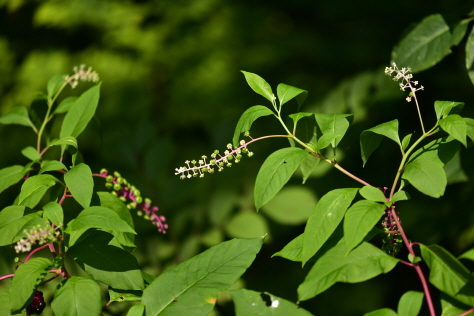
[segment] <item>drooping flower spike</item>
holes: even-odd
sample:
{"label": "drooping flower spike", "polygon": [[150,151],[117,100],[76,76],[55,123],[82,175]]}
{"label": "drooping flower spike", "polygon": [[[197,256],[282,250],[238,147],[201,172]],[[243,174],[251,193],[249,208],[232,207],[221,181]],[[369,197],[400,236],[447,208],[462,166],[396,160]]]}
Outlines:
{"label": "drooping flower spike", "polygon": [[412,71],[410,67],[403,67],[402,69],[398,69],[397,65],[395,63],[391,63],[393,67],[385,67],[385,74],[392,77],[392,73],[396,73],[392,80],[397,81],[402,79],[399,84],[400,90],[405,91],[406,88],[409,88],[411,91],[409,95],[406,99],[409,103],[413,98],[415,92],[420,90],[424,90],[424,88],[421,84],[419,88],[414,88],[418,85],[418,81],[412,81],[413,75],[411,72]]}

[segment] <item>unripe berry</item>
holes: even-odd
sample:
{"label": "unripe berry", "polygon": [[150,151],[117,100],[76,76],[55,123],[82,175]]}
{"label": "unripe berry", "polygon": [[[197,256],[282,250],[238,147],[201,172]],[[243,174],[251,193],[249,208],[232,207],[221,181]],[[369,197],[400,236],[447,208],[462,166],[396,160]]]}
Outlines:
{"label": "unripe berry", "polygon": [[143,202],[143,198],[141,196],[137,196],[136,199],[136,203],[140,204],[141,203]]}
{"label": "unripe berry", "polygon": [[114,183],[113,189],[116,191],[118,191],[122,189],[121,185],[117,183],[115,185]]}

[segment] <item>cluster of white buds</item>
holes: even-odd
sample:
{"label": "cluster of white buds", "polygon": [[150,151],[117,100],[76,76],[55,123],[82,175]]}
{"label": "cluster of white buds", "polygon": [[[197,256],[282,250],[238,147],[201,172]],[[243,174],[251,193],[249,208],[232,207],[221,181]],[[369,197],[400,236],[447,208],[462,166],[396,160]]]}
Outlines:
{"label": "cluster of white buds", "polygon": [[85,69],[85,65],[83,64],[78,67],[77,66],[73,67],[74,74],[71,76],[66,75],[65,80],[70,82],[69,83],[73,89],[79,84],[79,81],[88,82],[98,82],[99,80],[99,76],[97,72],[92,70],[92,67],[89,67],[86,71]]}
{"label": "cluster of white buds", "polygon": [[19,240],[16,244],[14,248],[17,253],[30,251],[32,246],[38,241],[38,245],[42,245],[53,242],[56,242],[60,234],[58,226],[54,228],[49,225],[42,226],[38,225],[27,231],[26,228],[23,232],[27,237]]}
{"label": "cluster of white buds", "polygon": [[190,161],[189,160],[185,161],[187,166],[174,169],[176,170],[175,175],[180,175],[181,180],[182,179],[194,177],[204,177],[205,172],[213,174],[216,167],[218,171],[222,171],[226,167],[232,167],[232,161],[239,163],[242,157],[242,154],[246,154],[249,158],[253,156],[253,152],[249,151],[247,148],[248,143],[241,139],[239,147],[233,148],[232,144],[227,144],[227,148],[222,156],[217,149],[211,155],[211,159],[207,162],[207,156],[203,156],[199,161],[194,160]]}
{"label": "cluster of white buds", "polygon": [[413,75],[410,67],[399,69],[395,63],[391,63],[393,67],[385,67],[385,74],[391,77],[393,72],[395,75],[393,78],[394,81],[399,81],[397,80],[402,79],[401,84],[399,82],[400,90],[405,91],[406,88],[409,88],[411,90],[409,94],[406,99],[409,103],[410,102],[415,92],[420,90],[424,90],[424,88],[421,84],[419,88],[416,88],[418,81],[412,81]]}

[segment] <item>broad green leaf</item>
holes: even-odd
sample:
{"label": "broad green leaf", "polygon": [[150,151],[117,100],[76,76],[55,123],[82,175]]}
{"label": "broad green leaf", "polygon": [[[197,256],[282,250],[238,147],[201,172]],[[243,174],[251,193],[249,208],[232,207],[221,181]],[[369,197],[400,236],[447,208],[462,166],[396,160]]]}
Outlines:
{"label": "broad green leaf", "polygon": [[470,306],[474,306],[474,279],[467,268],[463,265],[450,253],[440,246],[436,245],[428,246],[420,245],[422,257],[430,269],[429,281],[437,288],[441,291],[449,295],[457,300]]}
{"label": "broad green leaf", "polygon": [[444,118],[439,121],[440,127],[454,138],[460,142],[467,148],[466,137],[466,124],[463,118],[456,114],[451,114]]}
{"label": "broad green leaf", "polygon": [[74,231],[82,229],[97,228],[101,229],[117,231],[122,232],[136,233],[132,227],[122,219],[120,217],[117,213],[107,208],[98,206],[93,206],[84,209],[74,220],[70,225],[70,230]]}
{"label": "broad green leaf", "polygon": [[[246,316],[250,315],[269,316],[311,316],[312,314],[294,303],[273,295],[266,292],[257,292],[245,289],[240,289],[238,290],[230,290],[229,293],[235,303],[236,316]],[[266,300],[262,299],[265,295]]]}
{"label": "broad green leaf", "polygon": [[438,198],[443,195],[447,184],[447,179],[446,174],[442,166],[438,162],[426,159],[415,159],[407,164],[404,169],[402,176],[402,178],[408,180],[416,189],[425,194],[435,198]]}
{"label": "broad green leaf", "polygon": [[54,111],[54,114],[58,114],[68,112],[77,99],[77,97],[75,96],[72,96],[64,98],[56,108]]}
{"label": "broad green leaf", "polygon": [[78,98],[67,113],[62,124],[60,132],[60,138],[62,139],[68,136],[72,136],[76,138],[80,135],[87,125],[92,118],[94,114],[98,104],[100,91],[100,82],[86,91]]}
{"label": "broad green leaf", "polygon": [[264,106],[260,105],[255,106],[251,107],[244,112],[240,118],[235,129],[233,139],[233,143],[234,147],[239,147],[239,140],[241,133],[243,133],[250,130],[251,126],[255,120],[262,116],[266,116],[274,114],[270,109]]}
{"label": "broad green leaf", "polygon": [[282,83],[280,83],[277,87],[277,95],[279,100],[280,106],[281,106],[292,99],[296,97],[296,100],[298,104],[298,108],[300,108],[302,104],[305,100],[307,96],[308,92],[305,90],[301,89]]}
{"label": "broad green leaf", "polygon": [[56,160],[43,160],[41,164],[41,168],[39,172],[39,174],[41,174],[45,172],[50,171],[67,170],[66,166],[62,163]]}
{"label": "broad green leaf", "polygon": [[85,316],[100,315],[102,308],[102,302],[100,290],[100,286],[93,280],[81,277],[73,276],[58,284],[51,306],[55,316]]}
{"label": "broad green leaf", "polygon": [[65,82],[65,75],[57,75],[53,77],[48,81],[47,88],[48,98],[51,99],[52,99],[57,92],[58,92],[61,87]]}
{"label": "broad green leaf", "polygon": [[393,120],[388,122],[380,124],[372,128],[366,130],[362,132],[360,138],[361,152],[364,166],[372,152],[377,148],[381,142],[383,137],[381,136],[385,136],[396,142],[401,147],[402,145],[399,138],[398,133],[398,120]]}
{"label": "broad green leaf", "polygon": [[450,49],[452,41],[449,27],[440,14],[434,14],[425,18],[412,29],[399,43],[392,51],[392,62],[394,62],[400,67],[410,67],[414,73],[430,68],[440,61],[452,51]]}
{"label": "broad green leaf", "polygon": [[57,178],[51,175],[47,174],[42,174],[29,177],[22,185],[21,190],[19,197],[18,204],[28,206],[32,208],[36,206],[39,202],[45,193],[50,187],[54,186],[56,182],[60,182]]}
{"label": "broad green leaf", "polygon": [[455,140],[452,136],[449,136],[436,139],[425,145],[416,151],[409,157],[408,162],[415,160],[429,160],[434,161],[438,163],[443,166],[452,159],[459,150],[459,142]]}
{"label": "broad green leaf", "polygon": [[396,202],[402,200],[406,200],[410,199],[410,197],[408,193],[404,191],[397,191],[393,196],[391,201],[394,202]]}
{"label": "broad green leaf", "polygon": [[25,148],[20,152],[25,156],[25,157],[33,161],[37,161],[41,160],[41,156],[40,155],[34,147],[30,146],[29,146]]}
{"label": "broad green leaf", "polygon": [[380,274],[390,272],[395,266],[399,260],[391,256],[369,243],[364,242],[346,256],[346,246],[342,239],[336,246],[326,252],[313,266],[303,282],[298,288],[298,299],[301,301],[310,299],[323,292],[337,282],[354,283],[366,281]]}
{"label": "broad green leaf", "polygon": [[407,149],[410,143],[411,137],[414,134],[409,134],[405,136],[402,141],[402,147],[404,151]]}
{"label": "broad green leaf", "polygon": [[13,185],[19,182],[29,170],[30,169],[19,165],[15,165],[1,169],[0,170],[0,192],[4,191],[4,190]]}
{"label": "broad green leaf", "polygon": [[453,109],[455,109],[454,114],[459,113],[462,109],[464,105],[464,103],[462,102],[446,101],[435,101],[434,106],[437,118],[437,120],[439,120],[448,116]]}
{"label": "broad green leaf", "polygon": [[349,126],[352,122],[354,118],[352,114],[315,114],[316,121],[323,134],[330,134],[330,133],[334,134],[339,135],[336,139],[332,141],[331,145],[335,148],[339,143],[345,134]]}
{"label": "broad green leaf", "polygon": [[328,133],[323,135],[318,139],[317,146],[317,150],[320,151],[330,145],[334,144],[334,141],[341,135],[330,133]]}
{"label": "broad green leaf", "polygon": [[16,124],[25,126],[32,127],[34,126],[29,117],[27,108],[22,106],[20,107],[16,107],[11,110],[2,116],[0,118],[0,123],[5,125],[12,124]]}
{"label": "broad green leaf", "polygon": [[321,160],[321,159],[309,154],[303,161],[300,166],[303,177],[303,180],[302,182],[304,185],[306,181],[317,166]]}
{"label": "broad green leaf", "polygon": [[257,75],[256,74],[244,71],[240,71],[243,73],[248,84],[252,89],[255,92],[261,95],[271,102],[273,103],[274,96],[272,90],[270,86],[264,79]]}
{"label": "broad green leaf", "polygon": [[465,51],[465,63],[467,72],[472,83],[474,84],[474,30],[472,27],[466,42]]}
{"label": "broad green leaf", "polygon": [[391,309],[387,308],[381,308],[383,309],[376,310],[369,313],[364,314],[364,316],[398,316],[396,312]]}
{"label": "broad green leaf", "polygon": [[360,189],[359,193],[367,200],[379,202],[383,202],[382,203],[386,202],[386,198],[383,192],[379,189],[375,187],[369,186],[365,186]]}
{"label": "broad green leaf", "polygon": [[113,302],[115,301],[119,302],[132,301],[141,301],[141,299],[143,292],[139,290],[124,290],[114,289],[110,287],[109,287],[108,291],[109,295],[109,302]]}
{"label": "broad green leaf", "polygon": [[91,170],[89,166],[83,163],[82,163],[75,166],[68,171],[64,176],[64,180],[74,198],[81,206],[85,208],[89,207],[92,197],[94,184]]}
{"label": "broad green leaf", "polygon": [[442,312],[441,316],[457,316],[465,312],[471,308],[471,307],[462,303],[443,293],[441,293],[440,297]]}
{"label": "broad green leaf", "polygon": [[[100,201],[100,205],[113,211],[117,213],[123,221],[124,220],[130,227],[134,228],[134,224],[130,211],[124,203],[117,197],[108,192],[97,192]],[[112,233],[121,245],[129,247],[136,247],[134,242],[135,236],[131,233],[112,231]]]}
{"label": "broad green leaf", "polygon": [[78,145],[77,140],[75,137],[71,136],[67,136],[65,137],[54,141],[49,144],[49,146],[66,145],[70,145],[76,148],[78,148]]}
{"label": "broad green leaf", "polygon": [[255,238],[263,236],[269,232],[269,228],[265,219],[261,214],[256,213],[252,210],[237,213],[229,220],[225,227],[225,230],[228,236],[234,238]]}
{"label": "broad green leaf", "polygon": [[360,243],[371,230],[380,220],[385,210],[385,206],[374,201],[362,200],[352,205],[346,212],[344,220],[344,237],[346,249],[346,255]]}
{"label": "broad green leaf", "polygon": [[14,275],[10,288],[10,308],[11,312],[18,312],[27,306],[34,295],[35,291],[46,276],[52,266],[52,262],[45,258],[33,258],[22,264],[20,264]]}
{"label": "broad green leaf", "polygon": [[284,188],[271,200],[264,206],[262,208],[265,214],[278,223],[286,225],[299,225],[305,223],[311,214],[317,202],[317,200],[312,191],[304,186],[299,186],[293,185]]}
{"label": "broad green leaf", "polygon": [[397,312],[398,310],[398,316],[417,316],[419,313],[423,302],[424,294],[423,292],[413,291],[408,291],[402,296],[399,302]]}
{"label": "broad green leaf", "polygon": [[302,149],[294,147],[281,149],[271,154],[265,161],[259,171],[256,180],[254,192],[255,206],[257,211],[275,196],[288,181],[294,172],[305,158],[310,154]]}
{"label": "broad green leaf", "polygon": [[456,25],[452,26],[451,25],[452,43],[453,46],[457,46],[461,42],[465,35],[470,21],[469,19],[463,19],[465,20],[460,20]]}
{"label": "broad green leaf", "polygon": [[[0,290],[0,306],[5,307],[9,307],[10,305],[10,296],[8,291],[1,289]],[[4,308],[0,309],[0,316],[12,316],[9,309],[7,308]],[[13,314],[16,315],[21,315],[20,313],[18,314]]]}
{"label": "broad green leaf", "polygon": [[113,237],[111,234],[101,231],[94,231],[68,249],[68,253],[82,269],[96,280],[117,289],[126,290],[144,290],[144,284],[137,260],[132,254],[118,247],[109,244]]}
{"label": "broad green leaf", "polygon": [[295,128],[297,125],[297,123],[301,118],[306,117],[307,117],[315,115],[313,113],[303,112],[300,112],[289,115],[289,116],[293,121]]}
{"label": "broad green leaf", "polygon": [[137,304],[139,305],[135,305],[130,308],[127,314],[127,316],[143,316],[145,311],[145,305],[143,304]]}
{"label": "broad green leaf", "polygon": [[166,315],[194,316],[207,315],[213,309],[218,293],[231,287],[253,262],[263,243],[263,237],[254,239],[235,239],[221,243],[186,261],[166,271],[160,275],[144,290],[142,300],[146,307],[147,316]]}
{"label": "broad green leaf", "polygon": [[33,211],[23,206],[12,205],[5,208],[0,212],[0,246],[10,245],[13,241],[13,238],[20,232],[22,227],[30,220],[35,217],[39,217],[38,213],[30,213]]}
{"label": "broad green leaf", "polygon": [[462,167],[461,161],[461,157],[460,152],[457,152],[453,159],[450,160],[444,167],[444,169],[446,173],[447,179],[447,183],[450,184],[458,183],[463,182],[467,182],[469,178],[468,177],[464,171]]}
{"label": "broad green leaf", "polygon": [[59,226],[63,223],[64,219],[64,215],[63,210],[61,205],[56,202],[52,201],[51,201],[43,207],[46,216],[51,222],[57,226]]}
{"label": "broad green leaf", "polygon": [[472,141],[474,141],[474,119],[468,118],[463,118],[466,124],[466,133],[469,138],[471,138]]}
{"label": "broad green leaf", "polygon": [[336,189],[329,192],[322,197],[317,204],[308,221],[305,228],[302,255],[302,261],[303,265],[314,255],[329,238],[342,220],[345,213],[358,191],[358,188],[347,188],[343,189]]}

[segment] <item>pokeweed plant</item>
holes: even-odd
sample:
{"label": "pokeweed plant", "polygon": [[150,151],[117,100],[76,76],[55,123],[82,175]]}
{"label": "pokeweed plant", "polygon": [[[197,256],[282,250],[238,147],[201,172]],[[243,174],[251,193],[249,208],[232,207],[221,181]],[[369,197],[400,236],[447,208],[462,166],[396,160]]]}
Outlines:
{"label": "pokeweed plant", "polygon": [[[82,65],[74,68],[74,74],[70,76],[60,75],[54,77],[47,83],[47,93],[41,96],[46,108],[46,113],[40,125],[35,125],[30,117],[32,109],[17,106],[0,118],[0,123],[28,126],[36,135],[36,143],[20,150],[29,162],[24,165],[14,165],[0,169],[0,192],[21,182],[18,195],[11,204],[0,211],[0,246],[6,246],[3,251],[14,251],[22,257],[15,258],[16,266],[9,274],[0,276],[0,280],[9,290],[0,289],[0,315],[32,315],[41,314],[48,303],[55,315],[73,315],[82,316],[101,315],[111,303],[134,302],[127,315],[144,315],[156,315],[163,312],[172,315],[185,315],[181,310],[189,310],[189,315],[208,313],[213,307],[219,292],[232,286],[253,261],[263,242],[263,238],[245,240],[237,239],[222,243],[168,270],[156,278],[142,271],[134,255],[136,231],[130,211],[135,211],[156,226],[158,231],[164,234],[168,228],[165,217],[159,214],[156,206],[118,172],[109,173],[105,168],[94,174],[86,163],[76,163],[79,147],[77,138],[84,130],[94,115],[99,102],[100,86],[98,73]],[[60,99],[61,93],[68,85],[74,88],[83,81],[96,83],[79,96]],[[63,115],[62,123],[58,136],[50,135],[49,122]],[[58,283],[53,297],[45,297],[41,287],[50,282]],[[88,278],[71,274],[68,265],[72,261],[91,277]],[[76,217],[63,202],[73,199],[82,210]],[[94,186],[94,177],[105,181],[104,190],[98,192]],[[99,282],[108,288],[108,300],[103,301]],[[44,255],[43,248],[50,252]]]}
{"label": "pokeweed plant", "polygon": [[[450,53],[450,48],[459,44],[467,31],[468,24],[473,18],[463,19],[449,28],[441,15],[435,14],[426,18],[414,27],[393,50],[391,66],[385,68],[385,73],[398,83],[400,89],[407,93],[406,100],[416,108],[421,135],[415,139],[413,133],[400,137],[398,119],[383,123],[363,131],[360,136],[361,155],[364,166],[385,137],[400,147],[399,165],[394,174],[393,182],[382,187],[374,186],[343,168],[337,160],[336,149],[353,121],[353,114],[327,114],[300,112],[299,108],[306,98],[307,91],[281,83],[277,86],[275,95],[270,85],[258,75],[242,71],[250,88],[270,102],[270,106],[255,105],[244,112],[237,124],[232,142],[222,154],[216,150],[210,157],[202,156],[200,160],[186,161],[184,166],[174,169],[181,179],[204,176],[239,162],[244,154],[254,155],[247,147],[260,140],[278,137],[288,138],[290,146],[275,151],[263,162],[255,181],[254,200],[257,211],[274,197],[289,180],[295,171],[300,167],[304,183],[321,160],[328,163],[358,183],[357,187],[336,189],[328,192],[320,199],[307,221],[304,232],[286,245],[282,250],[274,254],[292,261],[301,262],[303,266],[310,262],[314,264],[297,290],[299,301],[309,300],[322,293],[338,282],[354,283],[362,282],[391,271],[398,264],[409,266],[417,273],[423,292],[409,291],[400,298],[397,312],[386,307],[366,314],[374,316],[419,315],[424,300],[430,315],[436,315],[436,306],[442,307],[442,315],[466,315],[474,313],[474,279],[471,273],[459,259],[474,260],[474,249],[469,250],[458,258],[439,245],[427,245],[417,241],[412,241],[402,225],[403,201],[409,200],[411,187],[430,197],[439,198],[445,193],[447,178],[444,167],[460,149],[460,144],[467,148],[467,137],[474,141],[474,119],[460,116],[465,103],[453,101],[436,101],[433,106],[437,121],[429,128],[420,109],[419,93],[425,88],[413,79],[411,63],[416,71],[430,68]],[[257,292],[246,290],[230,291],[236,305],[237,316],[263,313],[262,301]],[[284,134],[251,138],[249,131],[254,121],[263,116],[273,116],[283,126]],[[474,29],[468,37],[466,45],[466,67],[470,75],[474,59]],[[299,111],[290,115],[289,124],[282,116],[283,105],[295,98]],[[268,308],[279,315],[290,315],[278,309],[279,299],[272,298]],[[285,301],[294,308],[291,315],[310,315],[307,311]],[[443,294],[432,296],[428,282]],[[399,257],[401,246],[409,252],[406,258]],[[242,133],[251,140],[238,140]],[[429,272],[421,268],[423,263]],[[400,63],[407,66],[399,68]]]}

